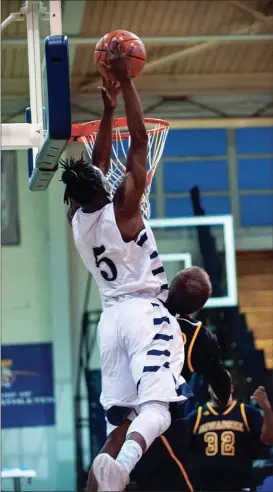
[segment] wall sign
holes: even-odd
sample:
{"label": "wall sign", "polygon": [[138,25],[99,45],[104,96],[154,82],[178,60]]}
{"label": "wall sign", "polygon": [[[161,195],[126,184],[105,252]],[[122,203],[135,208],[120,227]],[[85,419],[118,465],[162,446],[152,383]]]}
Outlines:
{"label": "wall sign", "polygon": [[52,343],[42,343],[42,344],[2,345],[1,362],[1,386],[2,394],[1,405],[2,415],[1,428],[7,428],[46,426],[55,425],[55,410],[54,389],[53,368]]}

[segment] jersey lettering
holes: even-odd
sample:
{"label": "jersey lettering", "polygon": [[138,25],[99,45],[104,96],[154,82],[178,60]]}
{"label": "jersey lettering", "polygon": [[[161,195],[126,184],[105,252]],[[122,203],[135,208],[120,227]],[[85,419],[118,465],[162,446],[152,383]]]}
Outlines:
{"label": "jersey lettering", "polygon": [[[117,269],[113,261],[107,257],[103,257],[99,259],[97,258],[105,252],[105,248],[102,244],[102,246],[93,248],[93,251],[97,268],[99,268],[101,274],[104,279],[108,281],[112,281],[116,280],[117,276]],[[103,263],[108,266],[109,269],[111,273],[110,276],[108,272],[100,268],[100,265],[103,264]]]}

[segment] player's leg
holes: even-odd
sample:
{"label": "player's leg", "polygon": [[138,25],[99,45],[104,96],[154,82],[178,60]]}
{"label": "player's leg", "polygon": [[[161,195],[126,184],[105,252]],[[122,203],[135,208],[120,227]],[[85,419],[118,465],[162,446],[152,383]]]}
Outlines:
{"label": "player's leg", "polygon": [[129,479],[129,475],[143,454],[149,447],[155,439],[167,430],[171,421],[169,406],[169,401],[184,401],[187,397],[182,391],[187,389],[183,379],[182,385],[180,376],[184,358],[184,348],[179,327],[175,319],[169,315],[167,310],[160,305],[156,310],[151,302],[141,299],[136,300],[126,304],[127,310],[123,312],[119,337],[122,343],[126,347],[130,363],[131,372],[137,389],[140,406],[140,412],[130,426],[127,432],[126,440],[115,460],[105,455],[98,456],[93,466],[105,472],[108,482],[104,484],[104,490],[123,490]]}
{"label": "player's leg", "polygon": [[[128,357],[126,352],[119,339],[117,331],[118,320],[125,309],[125,303],[113,307],[105,309],[101,316],[100,322],[98,328],[98,340],[100,351],[102,386],[101,402],[107,414],[108,412],[112,423],[119,425],[123,420],[117,412],[113,412],[113,408],[123,407],[127,418],[126,406],[131,408],[137,405],[137,391],[128,364]],[[105,454],[111,451],[111,455],[116,456],[120,450],[126,436],[126,431],[122,436],[123,440],[118,444],[117,432],[110,432],[115,430],[108,425],[107,434],[111,434],[101,452],[94,461],[88,480],[89,490],[95,491],[98,482],[98,490],[123,490],[127,482],[128,478],[127,472],[121,473],[121,477],[118,477],[118,483],[116,482],[115,471],[110,472],[115,476],[111,480],[111,485],[108,485],[109,463],[107,463],[108,455]]]}
{"label": "player's leg", "polygon": [[[126,437],[126,433],[132,421],[127,417],[118,427],[113,426],[107,422],[107,439],[104,445],[99,454],[105,453],[109,455],[115,459],[118,455]],[[87,488],[89,492],[97,492],[98,486],[96,475],[94,473],[94,469],[93,467],[89,470]],[[101,483],[101,478],[99,474],[98,478]]]}
{"label": "player's leg", "polygon": [[[140,405],[140,413],[129,426],[127,432],[125,441],[121,448],[121,440],[124,439],[125,427],[118,429],[117,434],[110,437],[114,440],[110,440],[102,453],[95,458],[92,469],[93,471],[90,477],[90,486],[95,483],[91,479],[94,475],[98,484],[98,490],[109,491],[123,491],[128,483],[130,474],[144,453],[150,446],[156,438],[160,436],[169,427],[171,419],[167,402],[155,402],[153,401]],[[117,456],[116,455],[118,448],[120,450]],[[123,425],[128,426],[128,421]],[[92,486],[92,492],[96,490]],[[114,459],[110,456],[117,457]]]}
{"label": "player's leg", "polygon": [[[189,476],[189,469],[185,468],[185,462],[189,465],[189,450],[188,435],[184,420],[175,420],[164,435],[154,441],[137,465],[133,472],[133,480],[136,481],[141,490],[193,490],[191,481],[194,478]],[[125,419],[117,428],[108,424],[108,430],[114,427],[100,453],[107,453],[113,458],[117,457],[121,447],[126,438],[126,434],[131,423],[130,419]],[[88,492],[97,492],[97,482],[92,469],[89,474],[88,483]],[[130,414],[132,419],[133,413]]]}
{"label": "player's leg", "polygon": [[162,305],[155,306],[148,301],[136,300],[130,309],[138,311],[137,322],[131,324],[131,328],[123,330],[124,324],[121,328],[120,336],[127,348],[130,362],[130,367],[134,381],[137,387],[140,412],[128,429],[126,440],[116,460],[120,465],[130,473],[144,452],[149,448],[153,441],[167,430],[171,422],[171,418],[169,410],[169,401],[184,401],[189,395],[189,390],[181,375],[184,359],[184,348],[179,327],[176,321]]}

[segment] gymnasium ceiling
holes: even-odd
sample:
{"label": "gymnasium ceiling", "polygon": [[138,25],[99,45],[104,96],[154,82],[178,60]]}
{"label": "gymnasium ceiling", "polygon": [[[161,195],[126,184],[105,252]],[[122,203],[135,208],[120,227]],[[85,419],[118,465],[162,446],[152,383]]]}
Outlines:
{"label": "gymnasium ceiling", "polygon": [[[79,121],[97,118],[101,110],[101,103],[97,88],[100,79],[93,62],[93,52],[96,41],[104,34],[116,28],[128,29],[141,37],[146,45],[148,61],[142,74],[136,81],[146,115],[169,118],[237,116],[273,116],[273,41],[265,36],[273,33],[273,0],[267,0],[84,0],[67,0],[62,2],[63,18],[63,32],[69,36],[73,119]],[[2,121],[24,120],[24,108],[28,105],[28,72],[25,22],[14,22],[2,34]],[[22,4],[20,0],[2,0],[2,21],[12,12],[18,12]],[[44,22],[44,36],[48,33]]]}

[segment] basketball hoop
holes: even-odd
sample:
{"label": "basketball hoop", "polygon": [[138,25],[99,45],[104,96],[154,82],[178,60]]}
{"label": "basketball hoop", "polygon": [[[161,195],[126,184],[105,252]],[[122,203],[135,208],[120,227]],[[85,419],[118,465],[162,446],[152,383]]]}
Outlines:
{"label": "basketball hoop", "polygon": [[[153,176],[160,160],[164,149],[165,143],[169,129],[169,124],[167,121],[154,118],[144,118],[148,137],[147,170],[147,179],[145,191],[142,200],[142,211],[146,218],[150,218],[150,205],[149,198]],[[113,118],[112,149],[112,153],[110,167],[107,177],[113,188],[114,194],[126,171],[126,161],[130,143],[130,135],[128,129],[126,118]],[[81,124],[72,124],[72,130],[71,139],[84,144],[89,157],[91,159],[95,141],[100,125],[100,120],[90,122]]]}

